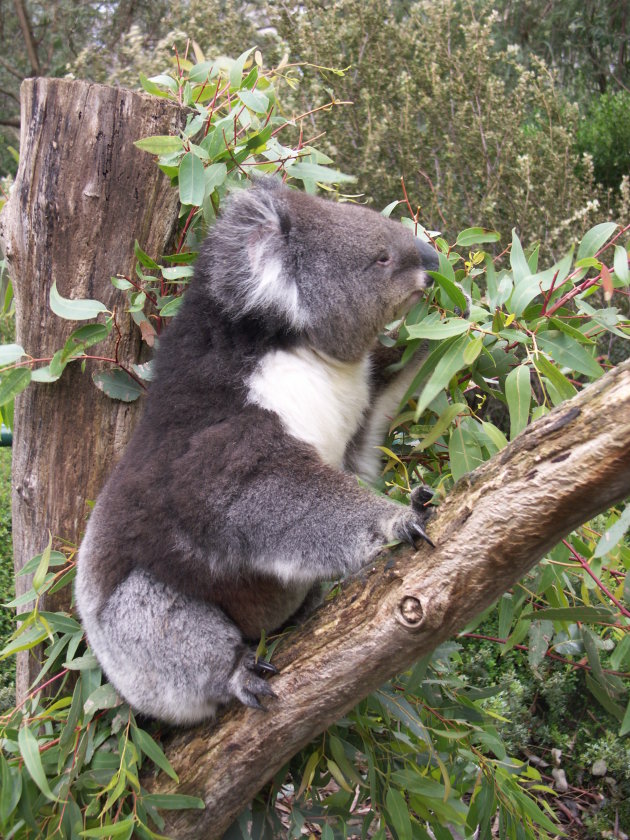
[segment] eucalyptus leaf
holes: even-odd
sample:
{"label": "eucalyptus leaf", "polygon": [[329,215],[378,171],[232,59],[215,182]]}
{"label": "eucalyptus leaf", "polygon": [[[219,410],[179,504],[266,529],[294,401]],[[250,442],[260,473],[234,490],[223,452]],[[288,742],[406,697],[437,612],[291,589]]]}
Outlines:
{"label": "eucalyptus leaf", "polygon": [[97,317],[100,313],[108,311],[106,306],[102,302],[91,299],[71,299],[62,297],[56,288],[56,282],[52,283],[49,297],[51,310],[58,316],[67,320],[87,320]]}

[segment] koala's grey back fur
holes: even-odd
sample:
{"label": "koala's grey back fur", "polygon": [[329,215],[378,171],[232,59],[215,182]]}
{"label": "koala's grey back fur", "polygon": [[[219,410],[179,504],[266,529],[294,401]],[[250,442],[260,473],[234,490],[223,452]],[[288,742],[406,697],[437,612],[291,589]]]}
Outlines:
{"label": "koala's grey back fur", "polygon": [[146,409],[124,454],[99,497],[79,553],[76,598],[90,644],[110,680],[125,699],[142,712],[171,722],[193,722],[212,715],[218,705],[235,698],[255,707],[270,690],[260,674],[249,643],[281,626],[298,610],[316,582],[345,575],[371,560],[386,541],[423,534],[420,510],[399,505],[360,486],[350,469],[372,479],[378,474],[378,445],[409,383],[411,372],[392,377],[386,368],[394,359],[376,340],[384,325],[411,305],[428,283],[425,270],[438,267],[435,252],[398,224],[362,207],[328,202],[263,181],[235,195],[205,242],[180,312],[162,339]]}

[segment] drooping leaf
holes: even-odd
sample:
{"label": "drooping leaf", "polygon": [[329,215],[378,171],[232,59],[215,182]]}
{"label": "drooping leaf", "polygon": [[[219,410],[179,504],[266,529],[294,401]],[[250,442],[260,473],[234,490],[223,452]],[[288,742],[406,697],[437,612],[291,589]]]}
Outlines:
{"label": "drooping leaf", "polygon": [[58,316],[67,320],[87,320],[97,317],[100,313],[108,311],[106,306],[102,302],[91,299],[71,299],[62,297],[57,290],[55,281],[53,283],[50,290],[50,306],[52,311]]}
{"label": "drooping leaf", "polygon": [[387,791],[385,804],[387,812],[391,821],[391,826],[395,829],[397,840],[412,840],[412,828],[407,805],[403,796],[396,788],[390,787]]}
{"label": "drooping leaf", "polygon": [[514,439],[526,426],[528,421],[531,401],[531,391],[530,370],[527,365],[522,364],[512,370],[505,380],[505,391],[510,417],[510,440]]}
{"label": "drooping leaf", "polygon": [[54,801],[58,801],[50,789],[47,777],[43,767],[40,755],[38,741],[27,726],[22,726],[19,731],[18,736],[18,742],[21,755],[32,779],[47,799]]}
{"label": "drooping leaf", "polygon": [[147,732],[136,727],[133,731],[133,737],[139,747],[151,760],[155,764],[177,783],[179,782],[178,777],[161,748]]}
{"label": "drooping leaf", "polygon": [[184,205],[200,206],[203,202],[205,191],[205,186],[204,167],[202,161],[191,152],[187,152],[182,159],[179,169],[179,189],[180,201]]}
{"label": "drooping leaf", "polygon": [[112,369],[105,371],[97,371],[91,375],[96,386],[111,398],[126,402],[131,402],[137,399],[143,392],[142,386],[121,369]]}
{"label": "drooping leaf", "polygon": [[626,285],[630,282],[630,273],[628,265],[628,253],[622,246],[616,245],[614,252],[614,270],[615,274],[620,281]]}

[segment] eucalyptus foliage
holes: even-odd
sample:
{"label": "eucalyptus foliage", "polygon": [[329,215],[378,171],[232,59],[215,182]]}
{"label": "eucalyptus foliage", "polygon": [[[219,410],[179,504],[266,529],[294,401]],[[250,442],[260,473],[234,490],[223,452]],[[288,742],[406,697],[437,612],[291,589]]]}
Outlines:
{"label": "eucalyptus foliage", "polygon": [[[433,486],[438,502],[456,481],[499,451],[530,423],[604,373],[613,348],[626,348],[630,326],[619,308],[630,287],[627,231],[608,221],[595,226],[552,265],[539,265],[539,248],[524,248],[515,231],[505,247],[496,232],[480,228],[463,229],[453,244],[408,217],[404,221],[435,242],[441,257],[432,292],[381,340],[401,347],[403,365],[422,347],[427,351],[385,447],[384,491],[402,500],[419,479]],[[339,837],[451,838],[451,827],[468,837],[542,838],[557,834],[550,781],[538,769],[508,754],[492,702],[503,686],[480,690],[459,675],[463,638],[449,642],[371,696],[288,763],[231,827],[227,838],[299,837],[305,832],[329,840]],[[70,584],[75,570],[75,550],[54,551],[52,537],[45,551],[22,570],[33,575],[32,590],[13,601],[20,623],[0,657],[45,644],[43,666],[25,702],[0,718],[0,829],[6,838],[159,837],[163,824],[160,809],[203,807],[196,797],[147,795],[143,780],[158,769],[174,777],[155,731],[139,723],[106,682],[72,611],[53,613],[39,607],[40,598]],[[278,115],[272,79],[251,50],[230,62],[180,59],[176,70],[142,81],[151,94],[176,98],[191,109],[182,135],[138,140],[174,182],[183,205],[177,252],[169,256],[149,255],[137,243],[135,276],[113,278],[147,343],[152,344],[178,306],[203,229],[212,222],[228,188],[234,188],[253,171],[281,172],[307,189],[344,180],[328,167],[329,160],[299,138],[290,146],[278,139],[292,125]],[[563,668],[582,667],[592,699],[616,721],[620,738],[630,733],[630,549],[623,537],[630,523],[629,509],[617,508],[554,548],[532,573],[499,600],[497,645],[502,652],[525,646],[532,670],[551,657]],[[88,364],[92,349],[115,329],[115,317],[99,301],[63,299],[53,285],[49,304],[58,316],[83,322],[50,360],[32,360],[18,344],[0,346],[0,402],[8,420],[11,399],[32,381],[54,382],[69,363]],[[94,373],[95,384],[116,399],[135,399],[150,382],[151,368],[113,359],[111,370]],[[482,616],[462,634],[473,634]]]}

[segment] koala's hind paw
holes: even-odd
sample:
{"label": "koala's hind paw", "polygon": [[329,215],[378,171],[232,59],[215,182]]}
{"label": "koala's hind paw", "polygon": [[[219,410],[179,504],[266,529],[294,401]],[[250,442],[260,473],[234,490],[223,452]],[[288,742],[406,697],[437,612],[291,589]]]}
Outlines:
{"label": "koala's hind paw", "polygon": [[260,674],[277,674],[278,670],[275,666],[265,660],[260,659],[256,661],[253,653],[249,650],[240,660],[230,680],[230,686],[235,697],[246,706],[262,711],[267,711],[260,701],[262,697],[276,698],[277,696]]}

